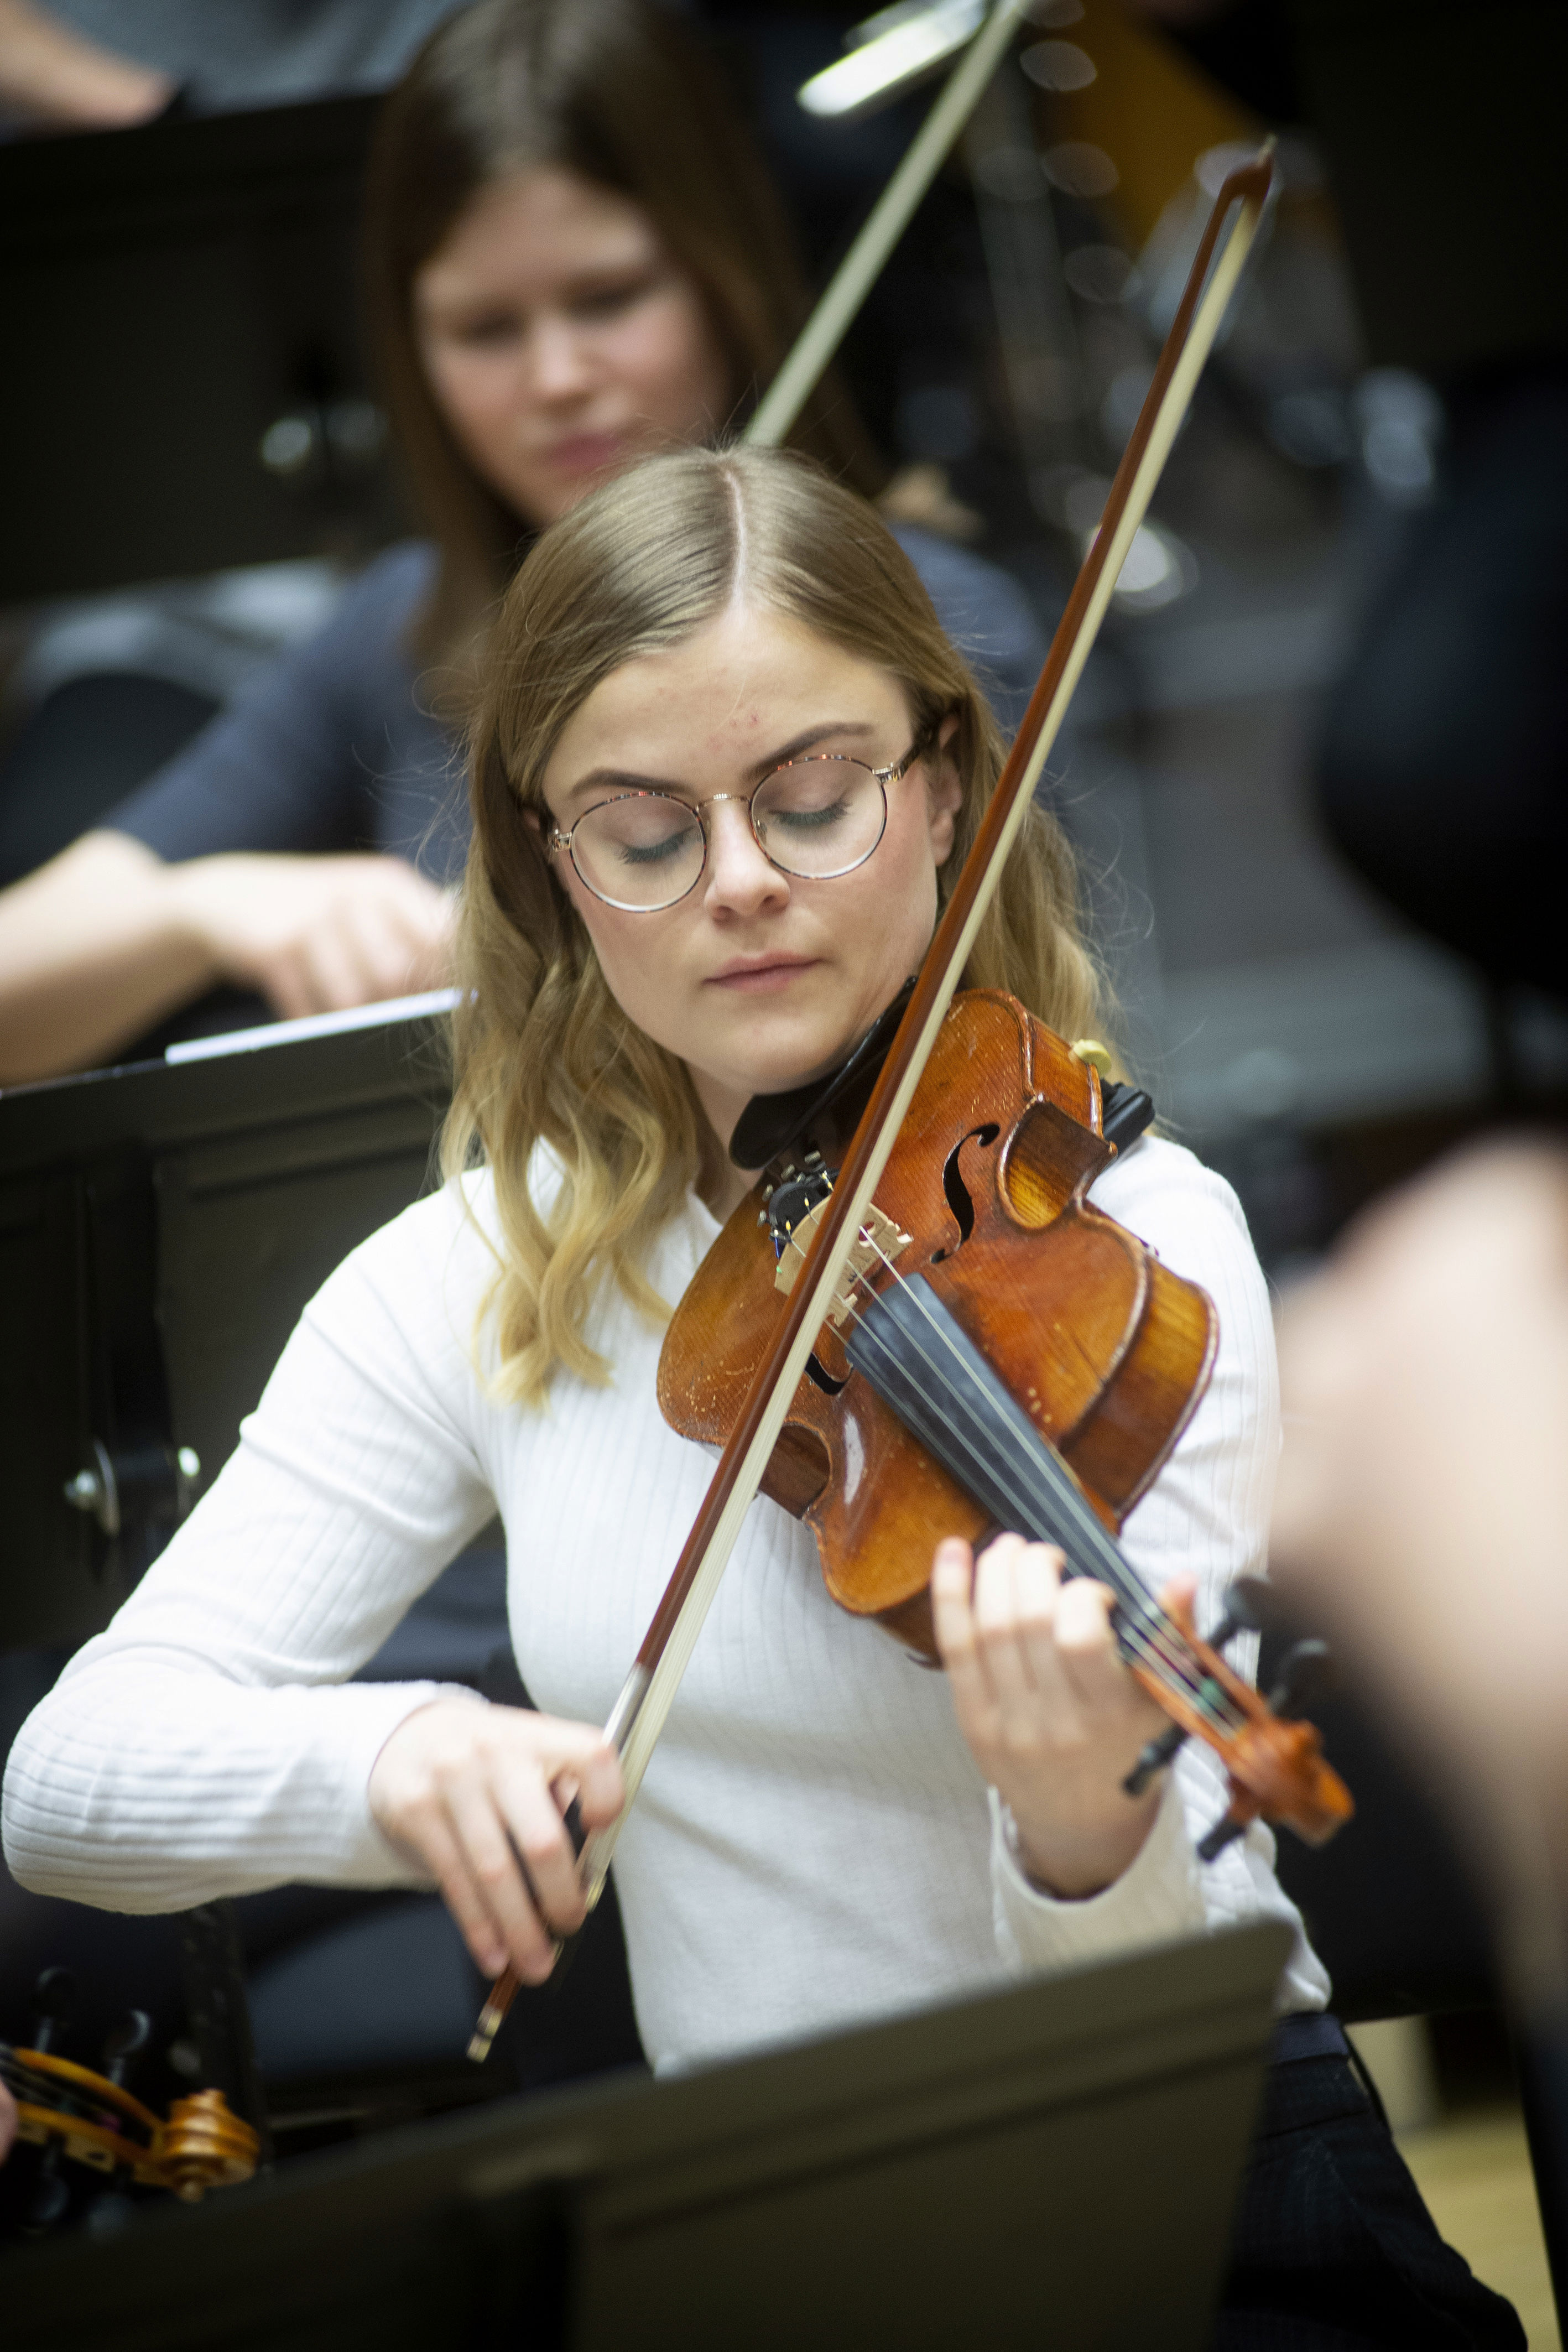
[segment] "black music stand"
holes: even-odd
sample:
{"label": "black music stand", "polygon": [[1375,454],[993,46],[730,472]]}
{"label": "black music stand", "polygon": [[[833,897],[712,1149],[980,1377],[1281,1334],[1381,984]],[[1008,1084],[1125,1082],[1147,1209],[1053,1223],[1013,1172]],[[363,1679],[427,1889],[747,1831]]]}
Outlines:
{"label": "black music stand", "polygon": [[898,2346],[902,2352],[1051,2346],[1053,2352],[1197,2352],[1210,2331],[1290,1931],[1270,1921],[667,2081],[608,2081],[423,2125],[210,2198],[198,2213],[159,2210],[96,2246],[78,2241],[26,2251],[0,2266],[7,2345],[58,2352],[222,2352],[519,2345],[614,2352],[632,2341],[701,2352]]}
{"label": "black music stand", "polygon": [[103,1626],[199,1492],[221,1467],[305,1303],[350,1249],[425,1190],[449,1087],[437,998],[177,1045],[165,1059],[0,1093],[0,1286],[10,1343],[0,1353],[0,1484],[8,1528],[0,1573],[0,1651],[76,1645]]}
{"label": "black music stand", "polygon": [[[105,1624],[225,1458],[306,1300],[348,1250],[423,1190],[448,1087],[435,1000],[174,1047],[169,1058],[0,1094],[0,1279],[8,1343],[0,1352],[0,1485],[7,1529],[0,1566],[0,1681],[13,1722],[47,1685],[68,1653]],[[225,1905],[185,1914],[175,1932],[184,2000],[203,2078],[266,2133],[235,1931]],[[85,1981],[88,2030],[103,2031],[102,2001],[133,1995],[156,2012],[175,1996],[154,1923],[139,1921],[120,1967],[107,1956],[104,1982]],[[23,1986],[11,1982],[6,1994],[19,2029]]]}

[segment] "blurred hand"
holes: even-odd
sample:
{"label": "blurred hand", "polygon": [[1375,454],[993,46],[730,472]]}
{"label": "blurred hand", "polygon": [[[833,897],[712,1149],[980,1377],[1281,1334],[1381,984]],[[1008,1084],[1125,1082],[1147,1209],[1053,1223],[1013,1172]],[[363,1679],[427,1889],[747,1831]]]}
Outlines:
{"label": "blurred hand", "polygon": [[444,985],[448,975],[456,910],[452,898],[400,858],[384,855],[297,856],[237,854],[205,857],[165,869],[180,918],[228,980],[259,992],[286,1018],[345,1009]]}
{"label": "blurred hand", "polygon": [[977,1565],[968,1544],[952,1538],[937,1547],[932,1582],[934,1622],[961,1730],[985,1777],[1010,1809],[1017,1830],[1020,1858],[1030,1876],[1058,1896],[1080,1898],[1103,1890],[1130,1864],[1144,1843],[1160,1801],[1157,1781],[1141,1799],[1130,1800],[1121,1785],[1145,1743],[1166,1720],[1128,1672],[1110,1626],[1111,1591],[1087,1578],[1064,1578],[1064,1556],[1055,1548],[1005,1534],[989,1544]]}
{"label": "blurred hand", "polygon": [[509,1963],[524,1981],[543,1981],[554,1963],[551,1934],[567,1935],[582,1924],[584,1906],[576,1858],[562,1816],[575,1795],[585,1829],[605,1826],[620,1812],[624,1794],[619,1762],[600,1728],[467,1698],[443,1698],[416,1710],[392,1733],[377,1758],[369,1784],[370,1809],[386,1837],[420,1861],[436,1881],[480,1970],[495,1977]]}
{"label": "blurred hand", "polygon": [[4,2084],[0,2084],[0,2164],[4,2163],[15,2141],[18,2121],[16,2106],[11,2093]]}
{"label": "blurred hand", "polygon": [[29,0],[0,0],[0,103],[37,121],[64,128],[118,128],[148,121],[167,106],[177,86],[170,76],[98,44]]}
{"label": "blurred hand", "polygon": [[1274,1572],[1318,1605],[1406,1738],[1443,1769],[1463,1797],[1516,1817],[1515,1796],[1528,1781],[1554,1817],[1568,1782],[1568,1156],[1519,1145],[1469,1154],[1377,1210],[1356,1226],[1326,1273],[1287,1300],[1280,1331],[1286,1434],[1271,1539]]}

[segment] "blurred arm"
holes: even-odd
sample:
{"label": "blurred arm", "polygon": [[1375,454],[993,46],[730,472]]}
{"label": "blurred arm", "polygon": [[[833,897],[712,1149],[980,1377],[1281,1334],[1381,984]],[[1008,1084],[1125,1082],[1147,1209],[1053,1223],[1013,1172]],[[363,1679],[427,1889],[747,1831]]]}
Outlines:
{"label": "blurred arm", "polygon": [[164,1015],[224,980],[258,990],[283,1017],[341,1009],[440,984],[446,973],[454,912],[451,898],[400,859],[375,854],[336,856],[231,854],[167,865],[127,835],[94,832],[0,897],[0,1085],[14,1085],[93,1066]]}
{"label": "blurred arm", "polygon": [[26,0],[0,0],[0,104],[46,123],[88,128],[118,128],[152,119],[169,102],[175,87],[168,75],[104,48]]}
{"label": "blurred arm", "polygon": [[0,1085],[14,1085],[91,1065],[215,982],[219,970],[214,955],[180,916],[168,866],[140,845],[119,834],[92,833],[0,896]]}
{"label": "blurred arm", "polygon": [[1519,1145],[1469,1154],[1365,1218],[1322,1276],[1288,1302],[1281,1326],[1286,1439],[1272,1531],[1276,1570],[1322,1611],[1406,1744],[1441,1773],[1479,1857],[1514,1904],[1541,1909],[1541,1874],[1568,1888],[1568,1843],[1562,1834],[1568,1770],[1568,1153]]}

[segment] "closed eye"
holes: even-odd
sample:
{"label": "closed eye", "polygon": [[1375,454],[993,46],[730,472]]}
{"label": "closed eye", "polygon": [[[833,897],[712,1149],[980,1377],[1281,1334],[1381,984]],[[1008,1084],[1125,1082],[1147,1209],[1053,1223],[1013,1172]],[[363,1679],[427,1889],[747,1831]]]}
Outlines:
{"label": "closed eye", "polygon": [[819,809],[777,809],[768,813],[766,825],[798,835],[824,831],[841,822],[849,813],[848,803],[842,796]]}

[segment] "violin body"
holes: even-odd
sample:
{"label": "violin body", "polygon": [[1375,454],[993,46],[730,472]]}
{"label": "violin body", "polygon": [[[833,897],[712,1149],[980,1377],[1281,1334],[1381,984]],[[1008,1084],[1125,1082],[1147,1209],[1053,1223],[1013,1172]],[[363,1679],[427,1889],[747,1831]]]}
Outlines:
{"label": "violin body", "polygon": [[[899,1277],[922,1275],[1075,1475],[1103,1524],[1114,1532],[1159,1473],[1202,1394],[1212,1365],[1217,1323],[1211,1301],[1083,1197],[1114,1151],[1103,1135],[1099,1074],[1009,995],[972,991],[955,998],[876,1193],[876,1206],[897,1230],[886,1245]],[[936,1660],[927,1590],[934,1540],[949,1533],[981,1541],[993,1518],[916,1439],[852,1365],[845,1347],[846,1329],[824,1324],[761,1484],[764,1491],[813,1528],[828,1591],[849,1612],[875,1617],[921,1657]],[[719,1444],[727,1439],[784,1310],[766,1178],[728,1221],[681,1302],[666,1336],[658,1375],[661,1409],[681,1434]]]}

